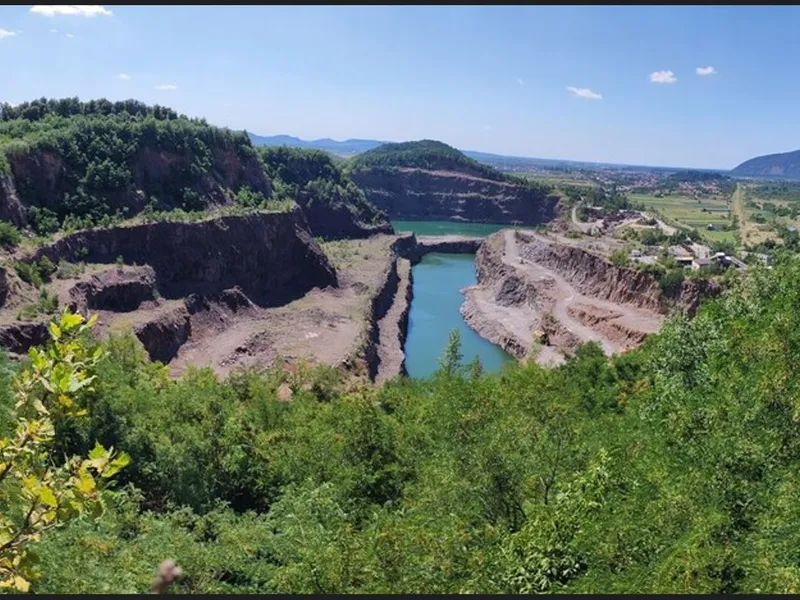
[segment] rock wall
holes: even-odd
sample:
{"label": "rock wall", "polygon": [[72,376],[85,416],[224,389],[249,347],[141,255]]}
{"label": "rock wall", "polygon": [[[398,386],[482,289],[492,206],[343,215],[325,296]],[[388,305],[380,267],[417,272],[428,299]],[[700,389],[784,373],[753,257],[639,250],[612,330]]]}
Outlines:
{"label": "rock wall", "polygon": [[353,212],[347,204],[342,203],[331,206],[308,200],[304,201],[297,199],[308,221],[312,235],[322,237],[326,239],[363,239],[378,234],[393,234],[394,230],[387,218],[370,205],[366,216],[375,218],[370,223],[364,222],[357,216]]}
{"label": "rock wall", "polygon": [[138,309],[143,302],[154,299],[156,294],[156,276],[152,268],[148,266],[119,269],[115,268],[93,274],[88,279],[77,282],[69,291],[72,309],[84,313],[90,310],[108,310],[116,312],[129,312]]}
{"label": "rock wall", "polygon": [[464,254],[475,254],[483,242],[483,238],[459,236],[424,236],[418,237],[413,233],[400,236],[393,244],[392,249],[397,255],[407,259],[414,265],[418,263],[425,254],[433,252]]}
{"label": "rock wall", "polygon": [[399,169],[368,169],[355,171],[352,175],[353,180],[364,190],[369,201],[393,218],[412,220],[460,220],[493,223],[514,223],[535,224],[547,222],[555,218],[559,197],[539,189],[508,182],[487,179],[468,173],[403,168]]}
{"label": "rock wall", "polygon": [[[131,171],[130,183],[124,188],[107,192],[104,197],[111,213],[126,208],[131,216],[146,207],[147,199],[144,190],[161,189],[167,197],[180,190],[189,189],[209,204],[225,204],[234,200],[235,194],[241,187],[246,186],[268,197],[272,194],[272,187],[255,152],[247,152],[231,143],[220,140],[210,148],[208,169],[187,178],[186,173],[191,172],[196,158],[192,150],[170,151],[160,146],[140,141],[140,147],[125,165]],[[61,215],[64,207],[64,195],[76,193],[75,182],[83,167],[72,164],[56,151],[39,148],[31,151],[11,154],[9,158],[10,174],[0,177],[0,217],[21,226],[27,224],[24,207],[33,205],[48,208]]]}
{"label": "rock wall", "polygon": [[380,340],[380,332],[379,321],[384,318],[392,306],[398,290],[399,278],[397,261],[396,256],[389,264],[383,277],[381,286],[371,301],[369,309],[369,314],[365,330],[365,339],[357,357],[366,361],[367,371],[370,379],[375,380],[380,367],[380,356],[379,352]]}
{"label": "rock wall", "polygon": [[193,223],[160,222],[126,227],[86,230],[69,235],[36,251],[29,259],[40,260],[44,255],[57,264],[60,259],[76,262],[113,263],[121,256],[126,264],[150,265],[156,273],[160,292],[167,298],[185,297],[194,292],[202,294],[215,293],[239,285],[251,300],[263,306],[281,304],[303,294],[313,287],[337,286],[336,272],[319,246],[309,234],[305,220],[299,209],[284,213],[257,213],[241,216],[229,216]]}
{"label": "rock wall", "polygon": [[[577,247],[543,240],[536,236],[518,233],[517,238],[521,242],[520,255],[526,259],[545,266],[559,273],[572,285],[583,294],[612,302],[628,304],[662,313],[668,311],[669,303],[665,303],[660,292],[658,281],[653,275],[634,268],[616,266],[607,259]],[[679,291],[668,299],[691,315],[695,313],[702,298],[717,296],[721,291],[720,285],[712,281],[684,279]],[[499,257],[486,254],[478,258],[478,272],[485,278],[496,272]]]}
{"label": "rock wall", "polygon": [[11,324],[0,326],[0,346],[4,348],[13,354],[20,355],[24,354],[33,346],[44,344],[49,338],[46,322],[19,322]]}

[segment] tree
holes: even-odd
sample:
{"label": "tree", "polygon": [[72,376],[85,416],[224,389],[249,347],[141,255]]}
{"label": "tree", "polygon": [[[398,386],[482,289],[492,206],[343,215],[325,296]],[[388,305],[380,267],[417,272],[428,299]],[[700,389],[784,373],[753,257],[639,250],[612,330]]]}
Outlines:
{"label": "tree", "polygon": [[481,362],[479,357],[476,355],[470,363],[468,367],[468,371],[471,379],[480,379],[484,372],[484,368]]}
{"label": "tree", "polygon": [[455,374],[460,366],[463,356],[461,352],[461,345],[460,334],[457,328],[453,328],[449,336],[448,343],[439,361],[440,369],[445,375],[450,376]]}
{"label": "tree", "polygon": [[0,581],[0,587],[27,593],[37,574],[28,547],[41,539],[43,533],[84,512],[98,517],[105,507],[101,493],[107,481],[129,463],[129,456],[123,452],[114,458],[113,449],[106,450],[98,442],[85,460],[75,456],[57,467],[50,451],[55,434],[54,419],[82,417],[86,412],[82,405],[82,395],[89,391],[95,377],[91,372],[103,355],[101,348],[91,352],[82,334],[93,326],[96,315],[87,322],[83,317],[65,310],[60,319],[49,324],[50,344],[46,349],[32,348],[29,353],[30,364],[16,378],[14,417],[16,421],[15,435],[0,439]]}

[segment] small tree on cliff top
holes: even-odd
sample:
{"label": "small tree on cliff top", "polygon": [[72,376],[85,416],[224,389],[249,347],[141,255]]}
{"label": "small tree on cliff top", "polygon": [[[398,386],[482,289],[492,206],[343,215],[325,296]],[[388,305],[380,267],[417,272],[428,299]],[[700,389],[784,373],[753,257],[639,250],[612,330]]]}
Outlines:
{"label": "small tree on cliff top", "polygon": [[16,423],[15,435],[0,439],[0,587],[26,592],[37,575],[33,556],[28,550],[30,544],[39,541],[43,533],[82,513],[99,516],[104,508],[101,492],[107,481],[130,461],[124,452],[114,458],[112,449],[107,450],[98,443],[85,460],[75,456],[60,466],[55,465],[49,451],[54,435],[54,419],[83,416],[87,412],[82,407],[82,395],[90,390],[94,377],[91,372],[103,355],[102,349],[91,350],[80,335],[94,325],[96,314],[87,323],[82,316],[65,311],[58,320],[49,323],[50,343],[45,349],[33,348],[29,351],[30,364],[15,378],[16,402],[13,413]]}

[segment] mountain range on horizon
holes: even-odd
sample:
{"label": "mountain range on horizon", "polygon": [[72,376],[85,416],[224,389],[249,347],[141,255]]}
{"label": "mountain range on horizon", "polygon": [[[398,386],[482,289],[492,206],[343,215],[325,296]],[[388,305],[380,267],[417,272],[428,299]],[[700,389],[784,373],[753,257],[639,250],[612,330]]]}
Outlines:
{"label": "mountain range on horizon", "polygon": [[[458,149],[465,155],[478,161],[496,166],[513,167],[530,166],[534,165],[542,167],[559,167],[569,166],[578,168],[583,167],[630,168],[654,170],[693,170],[725,173],[725,170],[653,165],[634,165],[628,164],[528,157],[506,155],[470,150]],[[376,148],[384,144],[394,142],[369,139],[352,138],[340,141],[329,138],[323,138],[312,140],[305,140],[298,137],[284,134],[265,136],[247,132],[253,144],[259,146],[279,146],[284,145],[297,148],[322,150],[343,157],[348,158]]]}
{"label": "mountain range on horizon", "polygon": [[[277,146],[284,145],[299,148],[323,150],[335,154],[348,157],[368,151],[385,144],[394,142],[368,139],[362,139],[354,138],[340,141],[329,138],[324,138],[312,140],[304,140],[298,137],[284,134],[264,136],[247,132],[253,144],[261,146]],[[464,154],[476,160],[496,162],[500,161],[510,164],[526,164],[535,163],[541,165],[606,165],[611,163],[598,163],[583,161],[573,161],[561,159],[547,159],[535,157],[522,157],[459,149]]]}

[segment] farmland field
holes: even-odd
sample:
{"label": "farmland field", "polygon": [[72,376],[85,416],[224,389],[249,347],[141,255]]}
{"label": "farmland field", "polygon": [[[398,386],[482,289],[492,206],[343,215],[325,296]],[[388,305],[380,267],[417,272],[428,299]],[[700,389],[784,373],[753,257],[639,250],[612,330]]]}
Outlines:
{"label": "farmland field", "polygon": [[[631,194],[629,197],[632,202],[643,204],[646,208],[657,211],[665,218],[693,228],[704,229],[707,224],[724,225],[731,225],[728,199],[721,197],[696,199],[685,196],[669,196],[659,197],[641,194]],[[732,233],[730,232],[716,232],[720,233]]]}

